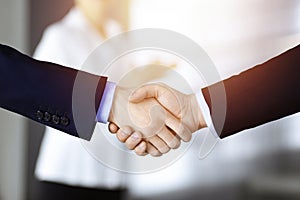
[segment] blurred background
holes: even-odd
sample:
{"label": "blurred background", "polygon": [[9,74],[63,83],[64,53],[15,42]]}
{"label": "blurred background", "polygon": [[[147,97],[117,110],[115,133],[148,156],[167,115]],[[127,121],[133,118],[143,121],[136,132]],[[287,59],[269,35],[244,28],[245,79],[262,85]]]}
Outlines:
{"label": "blurred background", "polygon": [[[142,175],[125,175],[128,188],[127,199],[137,200],[164,199],[180,200],[211,199],[236,200],[245,199],[253,200],[268,199],[293,200],[300,199],[300,115],[296,114],[240,133],[220,141],[210,155],[204,159],[198,159],[198,147],[203,138],[200,134],[186,154],[173,165],[159,172]],[[109,12],[112,18],[119,22],[125,30],[148,27],[169,29],[184,34],[198,43],[210,56],[218,69],[223,79],[267,60],[300,43],[300,0],[274,0],[270,1],[252,0],[239,1],[235,0],[130,0],[115,1]],[[0,109],[0,200],[30,200],[37,199],[39,184],[34,175],[34,171],[45,127],[22,117]],[[32,56],[47,26],[63,18],[74,4],[73,0],[0,0],[0,42],[11,46],[27,54]]]}

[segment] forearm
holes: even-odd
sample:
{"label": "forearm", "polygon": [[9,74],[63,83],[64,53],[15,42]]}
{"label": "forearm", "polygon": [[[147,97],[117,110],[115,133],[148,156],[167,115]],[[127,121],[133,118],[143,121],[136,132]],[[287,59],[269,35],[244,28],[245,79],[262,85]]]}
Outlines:
{"label": "forearm", "polygon": [[[225,123],[217,119],[220,118],[212,113],[212,119],[217,131],[221,138],[227,137],[243,130],[251,128],[295,113],[300,111],[300,83],[299,85],[300,77],[300,45],[264,63],[223,81],[226,93],[226,110]],[[210,110],[217,106],[212,103],[209,93],[219,87],[221,83],[217,83],[202,90],[202,91],[209,106]]]}
{"label": "forearm", "polygon": [[[0,107],[22,115],[38,122],[75,136],[90,140],[96,122],[96,112],[100,103],[102,95],[106,82],[106,78],[80,71],[70,68],[47,62],[37,61],[9,47],[1,45],[0,50],[0,72],[1,76],[0,83]],[[86,113],[84,108],[88,105],[95,105],[92,113]],[[74,115],[78,116],[76,122],[81,124],[75,124]],[[74,88],[74,84],[79,86],[81,87]],[[77,113],[73,113],[75,108]],[[82,116],[79,115],[81,110]],[[75,94],[74,89],[77,89]]]}

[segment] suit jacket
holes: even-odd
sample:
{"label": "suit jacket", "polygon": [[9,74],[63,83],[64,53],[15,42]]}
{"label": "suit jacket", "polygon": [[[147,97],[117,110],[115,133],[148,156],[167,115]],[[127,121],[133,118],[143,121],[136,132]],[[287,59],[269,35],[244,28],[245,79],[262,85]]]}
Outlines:
{"label": "suit jacket", "polygon": [[[300,111],[300,45],[297,46],[266,62],[223,81],[204,88],[202,91],[210,109],[213,123],[216,130],[222,139],[223,138],[234,134],[243,130],[247,129],[296,113]],[[219,109],[218,100],[214,101],[212,95],[209,93],[214,93],[222,87],[225,86],[226,100],[226,113],[225,118],[220,117],[218,110]]]}
{"label": "suit jacket", "polygon": [[[104,89],[106,84],[107,78],[69,68],[48,62],[39,61],[25,55],[10,47],[0,44],[0,107],[24,116],[30,119],[77,137],[90,140],[96,124],[96,113],[101,100]],[[80,86],[75,89],[81,92],[76,91],[75,96],[73,89],[74,84]],[[94,105],[92,111],[87,111],[88,105]]]}

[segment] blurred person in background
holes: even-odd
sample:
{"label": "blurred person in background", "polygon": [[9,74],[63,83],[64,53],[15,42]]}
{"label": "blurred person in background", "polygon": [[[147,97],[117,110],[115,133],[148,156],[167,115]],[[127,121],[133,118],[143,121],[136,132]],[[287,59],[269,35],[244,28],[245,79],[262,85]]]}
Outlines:
{"label": "blurred person in background", "polygon": [[[41,188],[38,192],[39,199],[47,200],[51,199],[99,199],[104,197],[116,200],[125,198],[127,191],[124,186],[122,174],[103,165],[94,159],[88,152],[81,143],[80,139],[64,134],[59,134],[58,130],[48,127],[46,127],[44,136],[40,150],[35,171],[35,175],[40,182]],[[74,5],[63,19],[47,27],[40,42],[35,50],[34,57],[40,60],[48,61],[79,69],[93,50],[105,40],[110,37],[121,32],[123,28],[117,21],[113,20],[108,11],[112,4],[112,0],[75,0]]]}

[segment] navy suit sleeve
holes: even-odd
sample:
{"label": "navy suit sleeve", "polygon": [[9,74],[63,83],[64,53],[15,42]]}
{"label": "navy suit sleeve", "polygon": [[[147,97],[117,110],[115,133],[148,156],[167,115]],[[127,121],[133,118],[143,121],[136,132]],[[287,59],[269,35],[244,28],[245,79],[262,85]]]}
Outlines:
{"label": "navy suit sleeve", "polygon": [[[202,91],[209,106],[214,126],[221,138],[229,136],[246,129],[252,128],[265,123],[296,113],[300,111],[300,45],[295,47],[268,61],[230,78],[203,89]],[[217,115],[218,111],[218,105],[214,105],[212,99],[210,99],[210,93],[216,91],[221,87],[220,84],[224,84],[226,95],[226,112],[225,121]]]}
{"label": "navy suit sleeve", "polygon": [[[10,47],[4,45],[0,45],[0,107],[24,116],[30,119],[64,132],[71,135],[82,138],[86,140],[90,140],[96,124],[96,113],[101,100],[107,79],[106,77],[99,76],[52,63],[39,61],[25,55]],[[74,90],[74,85],[78,86]],[[92,106],[92,109],[88,109]]]}

